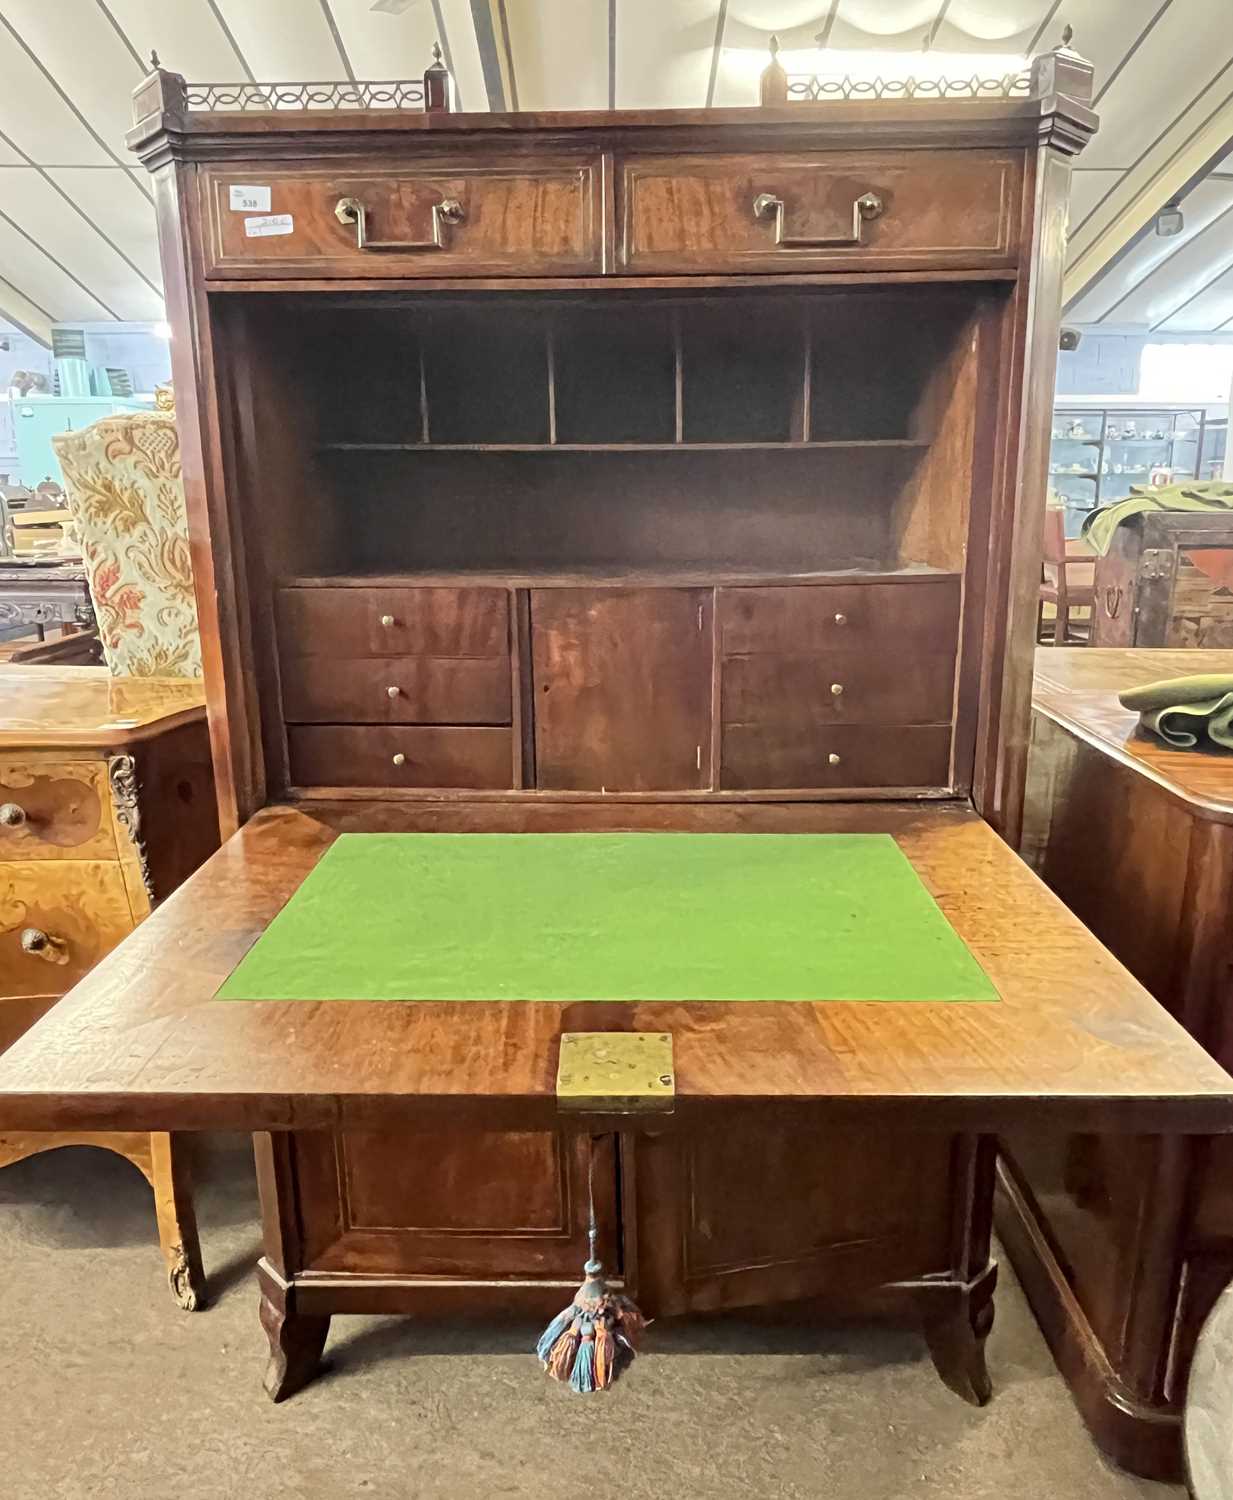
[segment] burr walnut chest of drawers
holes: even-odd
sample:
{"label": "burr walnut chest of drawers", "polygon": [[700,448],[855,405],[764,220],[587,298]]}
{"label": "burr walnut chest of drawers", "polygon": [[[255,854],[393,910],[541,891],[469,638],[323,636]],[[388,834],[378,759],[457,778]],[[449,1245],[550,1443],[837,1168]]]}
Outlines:
{"label": "burr walnut chest of drawers", "polygon": [[[0,1052],[11,1044],[116,945],[217,846],[218,828],[201,684],[180,679],[112,679],[103,667],[0,667]],[[0,1166],[60,1145],[101,1145],[131,1159],[151,1183],[171,1288],[181,1305],[194,1309],[204,1298],[202,1275],[185,1149],[166,1133],[0,1132]]]}

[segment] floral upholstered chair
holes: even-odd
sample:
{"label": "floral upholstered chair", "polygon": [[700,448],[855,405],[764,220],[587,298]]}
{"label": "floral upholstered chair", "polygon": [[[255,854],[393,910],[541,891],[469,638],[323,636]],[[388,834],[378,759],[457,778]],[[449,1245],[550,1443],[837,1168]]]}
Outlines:
{"label": "floral upholstered chair", "polygon": [[85,564],[107,665],[114,676],[201,677],[202,661],[175,416],[165,411],[132,411],[103,418],[83,429],[53,437]]}

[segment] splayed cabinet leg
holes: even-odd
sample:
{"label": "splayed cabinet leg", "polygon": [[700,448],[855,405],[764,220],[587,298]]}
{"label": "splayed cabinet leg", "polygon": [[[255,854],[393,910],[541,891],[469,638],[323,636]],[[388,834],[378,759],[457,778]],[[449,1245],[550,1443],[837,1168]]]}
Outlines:
{"label": "splayed cabinet leg", "polygon": [[261,1289],[260,1318],[269,1343],[269,1359],[264,1378],[264,1387],[271,1400],[277,1403],[295,1394],[311,1381],[321,1368],[321,1360],[330,1324],[330,1316],[308,1315],[294,1311],[293,1292],[274,1277],[263,1264],[257,1269]]}

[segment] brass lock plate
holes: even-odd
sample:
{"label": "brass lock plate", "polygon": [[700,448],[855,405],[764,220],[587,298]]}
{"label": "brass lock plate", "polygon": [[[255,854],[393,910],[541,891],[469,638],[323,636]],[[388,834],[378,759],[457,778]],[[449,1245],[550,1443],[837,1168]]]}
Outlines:
{"label": "brass lock plate", "polygon": [[667,1033],[633,1032],[611,1032],[603,1033],[562,1033],[555,1090],[560,1110],[614,1113],[672,1112],[675,1099],[675,1083],[672,1036]]}

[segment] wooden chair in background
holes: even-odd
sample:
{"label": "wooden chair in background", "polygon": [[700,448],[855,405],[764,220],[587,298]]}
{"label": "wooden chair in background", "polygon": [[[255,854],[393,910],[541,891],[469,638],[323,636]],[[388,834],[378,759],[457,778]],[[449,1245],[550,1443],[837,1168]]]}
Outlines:
{"label": "wooden chair in background", "polygon": [[[1087,644],[1090,632],[1090,618],[1081,624],[1070,619],[1072,609],[1092,609],[1095,601],[1095,557],[1083,543],[1066,541],[1064,526],[1065,513],[1061,507],[1047,506],[1044,513],[1042,572],[1038,598],[1037,642],[1059,646]],[[1046,622],[1044,613],[1045,604],[1052,604],[1055,612],[1053,622]],[[1051,634],[1045,627],[1051,623]]]}

